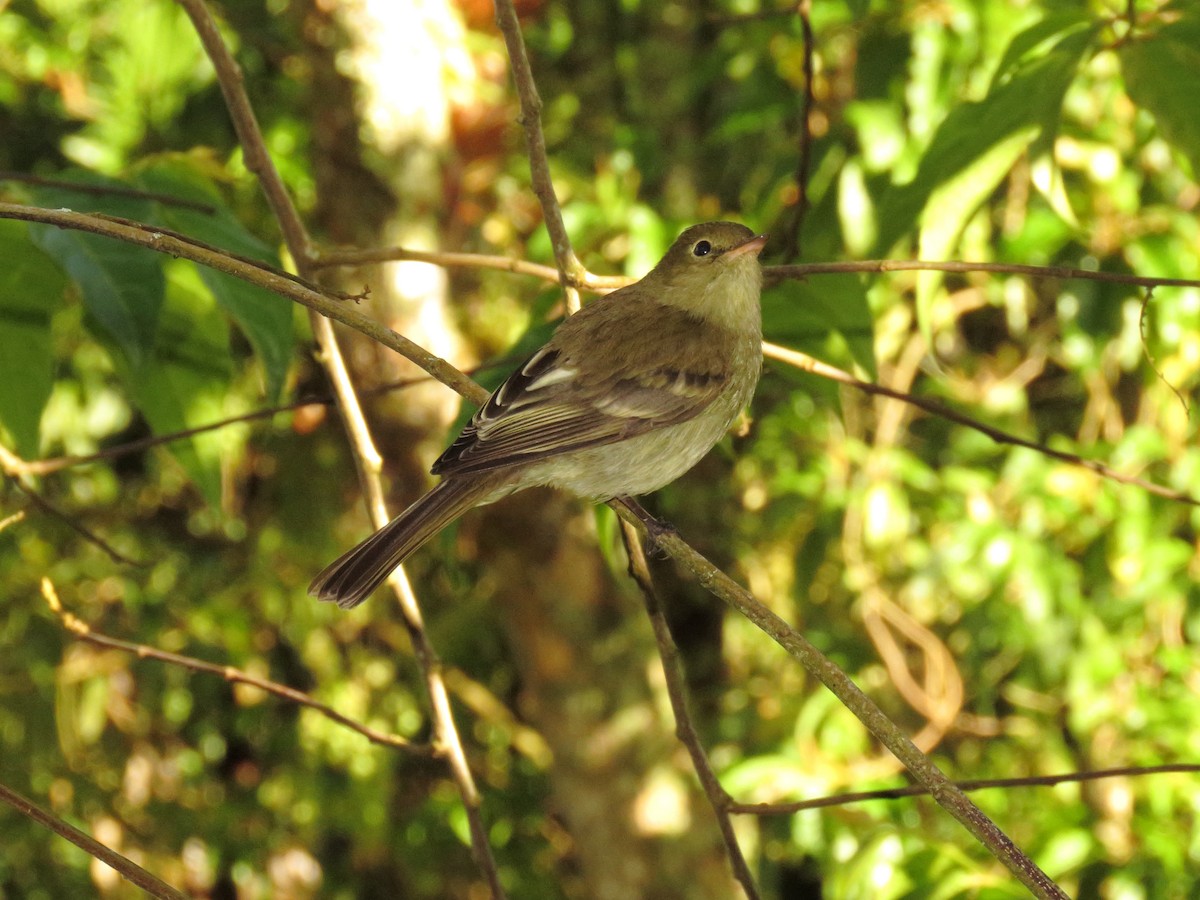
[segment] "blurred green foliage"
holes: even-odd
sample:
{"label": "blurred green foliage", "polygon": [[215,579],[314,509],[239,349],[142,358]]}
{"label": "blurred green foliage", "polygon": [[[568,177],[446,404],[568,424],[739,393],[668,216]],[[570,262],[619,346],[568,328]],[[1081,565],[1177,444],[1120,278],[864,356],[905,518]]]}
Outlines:
{"label": "blurred green foliage", "polygon": [[[362,535],[352,464],[336,427],[310,433],[284,415],[37,479],[46,498],[141,565],[121,565],[5,483],[1,515],[27,513],[0,533],[0,778],[174,882],[205,896],[477,897],[458,795],[439,765],[376,747],[316,714],[207,677],[72,641],[38,599],[38,578],[52,578],[68,607],[101,631],[274,677],[378,728],[427,739],[424,699],[403,631],[385,603],[348,617],[302,596],[316,565]],[[770,361],[747,433],[718,455],[719,478],[686,478],[657,497],[660,509],[845,668],[957,778],[1005,777],[1200,760],[1199,510],[886,400],[872,400]],[[1200,13],[1194,2],[816,2],[809,205],[799,234],[804,262],[887,255],[1062,266],[1173,278],[1200,278],[1195,97],[1200,74]],[[684,224],[728,213],[780,236],[794,219],[805,49],[796,16],[747,0],[699,7],[666,0],[532,4],[525,22],[563,214],[582,257],[594,271],[644,272]],[[1200,373],[1200,290],[1004,275],[923,273],[816,277],[775,287],[763,298],[768,338],[947,403],[997,427],[1200,498],[1200,450],[1193,404]],[[213,421],[316,388],[300,318],[283,301],[192,265],[78,233],[0,222],[0,434],[25,459],[87,453]],[[167,0],[12,0],[0,23],[0,167],[68,184],[0,183],[2,199],[127,216],[277,263],[276,231],[241,162],[214,80],[182,13]],[[704,738],[727,788],[740,800],[786,800],[894,784],[901,775],[846,711],[748,623],[727,615],[708,644],[682,627]],[[1196,776],[1159,775],[979,793],[977,802],[1073,896],[1192,897],[1200,887]],[[912,798],[740,821],[766,896],[795,896],[819,883],[828,897],[1017,896],[1010,878],[930,801]],[[319,233],[321,145],[313,139],[323,68],[353,43],[317,4],[270,2],[220,7],[277,164]],[[519,721],[464,702],[458,709],[505,880],[514,897],[586,896],[550,802],[550,769]],[[464,104],[498,109],[503,134],[441,148],[450,189],[441,222],[467,248],[549,261],[515,124],[513,93],[497,79]],[[448,662],[514,708],[521,687],[480,567],[442,543],[412,563],[436,645]],[[11,811],[1,810],[0,896],[129,895],[92,870],[87,857]],[[501,273],[467,273],[454,278],[463,328],[482,351],[499,351],[544,326],[555,295]],[[214,211],[73,191],[69,183],[128,185],[206,204]],[[481,22],[464,43],[483,70],[502,55],[500,38]],[[714,677],[702,680],[705,652],[720,656]]]}

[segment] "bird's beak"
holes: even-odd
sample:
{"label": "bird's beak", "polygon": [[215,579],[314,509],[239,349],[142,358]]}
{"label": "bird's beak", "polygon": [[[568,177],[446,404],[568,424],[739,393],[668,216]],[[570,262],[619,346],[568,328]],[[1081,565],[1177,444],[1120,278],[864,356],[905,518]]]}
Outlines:
{"label": "bird's beak", "polygon": [[769,234],[761,234],[753,237],[741,244],[729,250],[724,254],[725,258],[735,258],[744,255],[749,254],[757,257],[764,247],[769,237]]}

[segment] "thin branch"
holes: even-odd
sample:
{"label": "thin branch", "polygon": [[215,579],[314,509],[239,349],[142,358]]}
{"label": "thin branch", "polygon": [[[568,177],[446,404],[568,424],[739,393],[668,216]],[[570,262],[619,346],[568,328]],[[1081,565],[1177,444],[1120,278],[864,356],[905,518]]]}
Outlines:
{"label": "thin branch", "polygon": [[[203,0],[178,0],[189,16],[212,63],[245,156],[247,168],[257,174],[265,194],[277,218],[300,275],[306,277],[316,273],[311,267],[313,252],[309,236],[272,161],[244,87],[241,74]],[[402,566],[389,579],[398,599],[431,704],[433,726],[439,750],[444,753],[461,798],[468,825],[473,855],[496,899],[505,896],[482,816],[482,803],[455,724],[439,660],[425,630],[419,606]],[[319,348],[319,356],[337,396],[352,450],[367,497],[370,515],[377,528],[390,518],[384,499],[381,477],[382,461],[372,439],[328,314],[320,310],[309,317]],[[459,372],[455,379],[474,388],[475,384]],[[450,372],[458,371],[437,359]]]}
{"label": "thin branch", "polygon": [[127,880],[152,896],[164,900],[188,900],[187,895],[164,882],[156,876],[119,853],[110,848],[4,785],[0,783],[0,800],[24,815],[80,848],[94,858],[109,866]]}
{"label": "thin branch", "polygon": [[646,558],[639,533],[631,523],[622,521],[622,534],[629,561],[629,573],[639,587],[652,625],[662,663],[667,692],[676,723],[676,735],[687,750],[696,773],[714,814],[736,879],[742,887],[748,900],[757,900],[760,896],[752,874],[739,844],[729,811],[732,799],[722,786],[708,758],[687,706],[686,680],[678,648],[670,631]]}
{"label": "thin branch", "polygon": [[562,285],[567,293],[567,308],[573,312],[579,309],[578,291],[574,287],[585,270],[575,254],[565,227],[553,185],[540,117],[542,106],[524,43],[519,20],[512,0],[495,0],[496,20],[506,45],[521,108],[520,122],[524,131],[531,172],[531,186],[540,203]]}
{"label": "thin branch", "polygon": [[[1065,266],[1048,266],[1008,263],[913,260],[886,260],[878,259],[763,266],[764,280],[768,286],[789,279],[803,279],[818,275],[869,274],[910,271],[936,271],[967,274],[976,272],[1019,275],[1036,278],[1095,281],[1149,288],[1164,287],[1200,287],[1200,279],[1169,278],[1102,271]],[[320,266],[354,265],[393,260],[416,260],[438,265],[500,269],[530,275],[549,281],[560,281],[560,274],[550,267],[504,257],[463,253],[425,253],[397,247],[360,250],[335,250],[322,252],[316,264]],[[634,279],[622,276],[597,276],[585,271],[572,283],[581,288],[596,290],[611,290],[631,283]]]}
{"label": "thin branch", "polygon": [[86,541],[93,544],[117,563],[138,568],[146,568],[150,563],[129,556],[119,551],[103,538],[79,522],[77,517],[69,515],[59,509],[43,497],[35,490],[24,484],[18,479],[14,479],[14,483],[39,510],[57,519],[78,534]]}
{"label": "thin branch", "polygon": [[0,520],[0,533],[8,528],[19,523],[25,519],[25,510],[19,510],[11,514]]}
{"label": "thin branch", "polygon": [[1200,279],[1166,278],[1100,271],[1064,266],[1049,266],[1003,263],[909,260],[885,260],[881,259],[772,266],[764,267],[764,283],[773,284],[786,279],[803,279],[813,275],[896,272],[901,271],[936,271],[954,273],[968,273],[1015,274],[1038,278],[1056,278],[1068,280],[1086,280],[1153,288],[1162,286],[1179,287],[1200,287]]}
{"label": "thin branch", "polygon": [[676,532],[666,530],[637,504],[627,499],[610,501],[610,506],[626,521],[636,524],[653,533],[656,545],[684,565],[704,588],[732,607],[770,637],[811,674],[823,683],[909,771],[917,781],[929,790],[935,801],[964,826],[1038,898],[1064,898],[1068,896],[1039,868],[973,803],[911,741],[847,675],[798,632],[685,542]]}
{"label": "thin branch", "polygon": [[[56,473],[63,470],[117,458],[234,425],[268,418],[313,406],[329,407],[338,401],[331,395],[312,395],[289,403],[276,405],[221,419],[196,427],[137,439],[108,447],[92,454],[59,456],[37,460],[26,460],[10,452],[7,460],[0,460],[11,472],[39,476]],[[376,396],[418,385],[428,384],[435,379],[428,375],[392,380],[358,392],[362,396]],[[504,356],[462,371],[468,377],[478,373],[500,367],[511,367],[517,359],[511,356]]]}
{"label": "thin branch", "polygon": [[13,459],[11,468],[16,472],[38,476],[51,474],[68,469],[114,459],[237,424],[259,420],[314,405],[331,405],[334,399],[328,398],[309,398],[291,403],[258,410],[226,418],[192,428],[137,439],[109,447],[91,454],[62,456],[36,460]]}
{"label": "thin branch", "polygon": [[801,25],[803,40],[803,58],[802,65],[804,84],[799,119],[799,143],[795,178],[797,197],[785,232],[784,255],[786,260],[795,260],[801,256],[801,232],[809,207],[808,185],[810,172],[813,138],[810,125],[810,116],[814,105],[813,74],[814,37],[810,18],[811,0],[797,0],[796,13]]}
{"label": "thin branch", "polygon": [[987,436],[997,443],[1029,449],[1045,456],[1089,470],[1107,479],[1134,486],[1160,497],[1194,506],[1200,506],[1200,499],[1183,492],[1134,476],[1121,473],[1098,461],[1085,458],[1070,452],[1057,450],[1044,444],[1022,438],[976,420],[937,401],[898,391],[876,383],[862,381],[842,370],[797,351],[764,341],[764,355],[813,374],[853,387],[868,394],[882,396],[902,401],[952,422],[968,427]]}
{"label": "thin branch", "polygon": [[31,503],[44,513],[62,522],[87,541],[95,545],[116,563],[137,567],[145,567],[147,563],[130,557],[119,551],[108,542],[82,524],[76,516],[69,515],[47,500],[35,489],[24,481],[25,476],[19,471],[20,458],[6,447],[0,444],[0,469],[10,480],[15,487],[29,499]]}
{"label": "thin branch", "polygon": [[436,757],[441,754],[430,745],[414,742],[395,734],[380,731],[351,718],[306,693],[279,683],[258,677],[231,666],[214,664],[192,657],[161,650],[152,646],[111,637],[95,631],[86,623],[64,608],[53,584],[48,578],[41,578],[41,591],[46,603],[65,628],[80,639],[96,645],[128,652],[142,659],[150,659],[198,672],[217,676],[233,684],[245,684],[309,709],[363,736],[372,743],[426,757]]}
{"label": "thin branch", "polygon": [[743,13],[732,13],[710,12],[705,15],[705,20],[710,24],[722,27],[735,26],[748,23],[779,18],[789,18],[796,12],[792,6],[776,9],[764,9],[753,12]]}
{"label": "thin branch", "polygon": [[304,265],[310,255],[310,242],[306,231],[267,149],[252,106],[244,89],[244,79],[240,68],[226,47],[216,24],[203,0],[177,0],[189,18],[217,75],[217,80],[241,147],[247,170],[256,176],[280,226],[286,244],[303,273]]}
{"label": "thin branch", "polygon": [[261,270],[279,278],[287,279],[306,287],[315,292],[329,295],[337,299],[357,302],[365,297],[369,290],[357,294],[331,290],[323,287],[316,282],[279,268],[260,259],[228,250],[175,230],[118,216],[100,212],[89,213],[102,219],[148,232],[156,239],[166,236],[190,243],[196,247],[218,253]]}
{"label": "thin branch", "polygon": [[[975,791],[993,788],[1007,788],[1031,786],[1051,786],[1067,783],[1078,783],[1117,777],[1139,777],[1168,773],[1200,774],[1200,764],[1180,763],[1141,767],[1124,767],[1054,775],[991,779],[978,779],[955,782],[955,786],[961,791]],[[792,814],[804,810],[846,805],[874,800],[894,799],[929,794],[928,790],[919,784],[902,787],[873,791],[851,792],[789,803],[744,803],[734,802],[729,805],[729,812],[752,815],[779,815]]]}
{"label": "thin branch", "polygon": [[359,312],[335,293],[316,291],[290,276],[277,275],[261,264],[252,265],[233,258],[223,251],[213,251],[190,239],[177,238],[146,225],[135,227],[97,216],[61,210],[52,210],[0,202],[0,217],[46,224],[105,236],[178,258],[184,258],[272,291],[346,325],[402,355],[451,388],[474,399],[486,398],[486,392],[449,363],[412,341]]}
{"label": "thin branch", "polygon": [[215,207],[206,203],[183,199],[171,195],[128,187],[85,184],[71,181],[11,171],[0,171],[0,181],[8,181],[24,183],[36,186],[67,190],[93,196],[114,196],[148,200],[165,205],[195,210],[213,216],[218,211]]}
{"label": "thin branch", "polygon": [[1190,416],[1190,407],[1188,401],[1179,388],[1170,382],[1160,368],[1149,345],[1147,330],[1147,314],[1153,294],[1153,287],[1146,291],[1139,309],[1139,337],[1142,350],[1156,376],[1174,395],[1180,404],[1186,416]]}
{"label": "thin branch", "polygon": [[[382,248],[320,250],[313,264],[315,268],[354,266],[393,261],[416,261],[449,268],[454,267],[497,270],[533,276],[546,281],[561,282],[563,276],[556,268],[515,258],[495,255],[458,252],[422,251],[398,247],[380,247]],[[625,276],[598,276],[581,267],[576,273],[567,272],[569,286],[599,292],[607,292],[629,284],[631,280]]]}

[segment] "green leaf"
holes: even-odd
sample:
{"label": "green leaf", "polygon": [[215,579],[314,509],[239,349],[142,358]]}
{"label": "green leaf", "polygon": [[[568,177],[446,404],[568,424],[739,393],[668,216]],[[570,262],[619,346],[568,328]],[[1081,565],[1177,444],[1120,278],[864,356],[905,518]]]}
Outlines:
{"label": "green leaf", "polygon": [[[856,363],[873,377],[876,371],[874,352],[874,323],[861,279],[856,275],[823,276],[811,282],[785,281],[763,292],[764,335],[767,340],[823,358],[834,364]],[[845,343],[840,349],[836,340],[830,341],[835,336]]]}
{"label": "green leaf", "polygon": [[38,454],[40,419],[53,386],[53,358],[50,322],[52,305],[60,301],[66,284],[64,276],[45,255],[35,248],[23,223],[6,220],[0,222],[0,258],[6,261],[0,268],[0,386],[0,422],[12,437],[19,454],[31,459]]}
{"label": "green leaf", "polygon": [[1135,103],[1152,115],[1164,138],[1187,156],[1194,172],[1200,172],[1200,119],[1197,115],[1197,82],[1200,78],[1200,18],[1194,9],[1178,21],[1169,24],[1143,39],[1130,40],[1120,48],[1119,55],[1128,94]]}
{"label": "green leaf", "polygon": [[1100,27],[1094,25],[1085,29],[1071,27],[1045,56],[1020,66],[1020,72],[992,88],[983,100],[955,107],[939,127],[921,160],[916,176],[911,182],[891,188],[880,204],[878,252],[884,255],[911,228],[935,190],[961,174],[999,145],[1007,143],[1017,135],[1024,135],[1023,143],[1048,148],[1057,130],[1063,96],[1073,79],[1083,56],[1091,47]]}
{"label": "green leaf", "polygon": [[[77,286],[91,322],[116,344],[132,366],[140,365],[153,346],[164,289],[161,261],[144,249],[105,237],[52,226],[30,225],[30,233],[35,244],[55,261]],[[39,187],[33,192],[37,202],[46,207],[90,210],[101,208],[106,214],[146,221],[151,205],[141,200],[111,196],[101,197],[60,187],[49,188]],[[86,185],[126,188],[121,182],[82,172],[63,175]]]}
{"label": "green leaf", "polygon": [[[211,423],[226,414],[225,399],[230,389],[232,367],[228,350],[229,331],[228,322],[190,264],[175,261],[168,266],[169,277],[158,342],[151,353],[129,373],[128,383],[133,399],[157,436]],[[222,429],[171,442],[168,447],[212,506],[220,506],[221,495],[220,463],[222,453],[234,449],[241,436],[236,429]]]}
{"label": "green leaf", "polygon": [[[206,211],[168,204],[157,204],[155,221],[161,221],[172,229],[238,255],[280,267],[278,256],[269,246],[247,230],[225,206],[194,158],[180,155],[156,157],[134,173],[134,182],[141,188],[208,205],[213,209]],[[272,400],[280,395],[294,347],[292,303],[272,292],[207,267],[197,266],[201,277],[220,305],[235,321],[264,365],[268,395]]]}
{"label": "green leaf", "polygon": [[49,226],[32,226],[31,230],[35,244],[62,267],[78,287],[91,321],[113,340],[133,365],[140,364],[152,347],[163,297],[164,283],[162,273],[156,260],[142,249],[103,237]]}
{"label": "green leaf", "polygon": [[1026,64],[1038,64],[1037,51],[1046,52],[1068,35],[1087,29],[1093,24],[1089,11],[1083,6],[1052,12],[1015,36],[1006,48],[994,74],[989,92],[1016,73]]}

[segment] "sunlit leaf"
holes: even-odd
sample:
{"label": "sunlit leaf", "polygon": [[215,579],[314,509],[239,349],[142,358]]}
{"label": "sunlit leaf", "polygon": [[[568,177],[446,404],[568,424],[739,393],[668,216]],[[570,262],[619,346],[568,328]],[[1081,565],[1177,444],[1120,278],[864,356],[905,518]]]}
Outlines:
{"label": "sunlit leaf", "polygon": [[1193,7],[1183,7],[1182,17],[1144,36],[1125,42],[1119,52],[1127,90],[1134,101],[1152,114],[1164,137],[1178,148],[1190,161],[1193,172],[1200,172],[1200,118],[1196,113],[1196,85],[1200,75],[1200,13]]}
{"label": "sunlit leaf", "polygon": [[[941,125],[923,156],[915,178],[907,184],[894,188],[883,199],[879,216],[879,237],[875,247],[884,254],[908,231],[936,189],[965,171],[1000,145],[1012,147],[1019,143],[1048,145],[1057,129],[1063,95],[1074,78],[1080,62],[1091,47],[1098,30],[1095,26],[1081,31],[1073,25],[1045,56],[1022,66],[1020,72],[994,87],[983,100],[956,105]],[[1014,140],[1019,135],[1024,135],[1023,141]],[[974,193],[984,195],[985,191],[978,189]]]}

